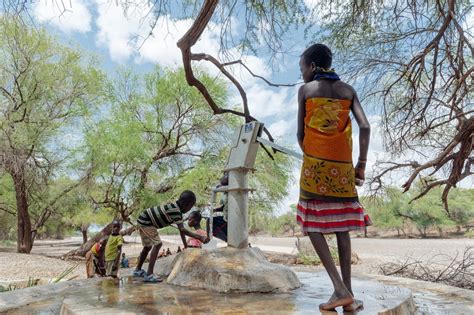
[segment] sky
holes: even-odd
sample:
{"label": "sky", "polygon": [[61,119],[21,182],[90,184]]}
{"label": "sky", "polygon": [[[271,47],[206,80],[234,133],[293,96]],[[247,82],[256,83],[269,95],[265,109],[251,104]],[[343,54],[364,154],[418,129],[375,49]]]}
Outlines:
{"label": "sky", "polygon": [[[57,6],[58,1],[40,0],[33,4],[32,16],[39,23],[58,35],[63,41],[78,45],[83,49],[97,55],[101,61],[100,67],[112,74],[118,66],[131,68],[139,73],[150,71],[157,64],[163,67],[176,68],[181,66],[181,53],[175,43],[184,34],[192,23],[190,19],[175,19],[169,16],[160,17],[153,35],[145,41],[150,29],[151,15],[146,1],[124,14],[124,10],[113,1],[101,0],[72,0],[64,1],[64,9]],[[296,139],[297,91],[299,86],[292,87],[272,88],[259,79],[253,77],[240,67],[233,67],[232,70],[246,91],[251,114],[265,124],[280,144],[298,150]],[[298,63],[300,54],[308,44],[302,36],[296,36],[288,43],[289,53],[287,57],[279,62],[278,67],[269,66],[268,55],[248,56],[243,60],[254,72],[276,83],[290,83],[301,82]],[[387,158],[383,145],[379,116],[375,113],[367,112],[372,127],[370,149],[367,168],[369,171],[378,158]],[[193,48],[193,52],[205,52],[215,56],[219,54],[220,26],[212,22]],[[298,200],[298,184],[290,185],[289,195],[283,203],[279,212],[284,212]],[[354,159],[358,158],[358,129],[354,126]],[[230,101],[232,105],[241,103],[240,96],[232,89]],[[234,30],[237,34],[242,31],[243,26],[237,19],[232,21]],[[397,184],[402,184],[402,178],[395,176],[392,180]],[[295,180],[299,179],[299,168],[294,169]],[[212,73],[218,73],[211,66],[203,65]],[[315,5],[313,0],[305,0],[308,6]],[[337,71],[337,55],[334,65]],[[230,53],[236,53],[235,49],[231,48]]]}

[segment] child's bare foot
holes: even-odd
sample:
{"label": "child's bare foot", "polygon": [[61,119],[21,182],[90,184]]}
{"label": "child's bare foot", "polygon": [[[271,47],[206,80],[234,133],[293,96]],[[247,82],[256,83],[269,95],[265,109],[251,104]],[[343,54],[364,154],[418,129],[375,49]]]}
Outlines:
{"label": "child's bare foot", "polygon": [[363,301],[356,299],[353,300],[355,301],[351,304],[344,307],[343,306],[343,310],[348,312],[352,312],[356,311],[361,310],[364,308]]}
{"label": "child's bare foot", "polygon": [[320,310],[330,311],[334,311],[335,308],[341,306],[345,307],[350,305],[354,303],[354,299],[350,294],[348,295],[339,295],[334,292],[330,299],[325,303],[320,304],[319,306]]}

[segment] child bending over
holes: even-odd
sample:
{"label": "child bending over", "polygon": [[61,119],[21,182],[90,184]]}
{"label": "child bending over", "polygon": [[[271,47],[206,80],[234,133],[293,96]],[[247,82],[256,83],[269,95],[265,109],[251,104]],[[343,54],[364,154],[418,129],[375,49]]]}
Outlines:
{"label": "child bending over", "polygon": [[[209,238],[192,232],[184,228],[183,221],[183,214],[188,212],[194,205],[196,201],[196,195],[191,191],[185,190],[176,202],[150,208],[143,211],[140,215],[137,221],[138,228],[142,242],[143,249],[140,255],[137,267],[134,271],[133,275],[137,277],[144,277],[144,282],[149,282],[154,283],[162,281],[162,279],[153,275],[155,262],[162,244],[159,234],[157,229],[163,228],[172,224],[177,224],[184,247],[187,247],[186,239],[185,235],[196,238],[205,243],[209,242]],[[141,269],[151,249],[150,259],[147,272]]]}

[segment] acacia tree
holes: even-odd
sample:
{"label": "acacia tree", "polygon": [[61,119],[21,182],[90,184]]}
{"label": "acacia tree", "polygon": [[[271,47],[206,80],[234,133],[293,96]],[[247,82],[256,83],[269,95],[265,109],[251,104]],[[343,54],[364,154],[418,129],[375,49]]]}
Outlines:
{"label": "acacia tree", "polygon": [[[186,84],[183,70],[164,70],[157,67],[140,79],[129,71],[120,72],[117,79],[108,86],[108,101],[110,109],[106,117],[90,125],[86,134],[87,153],[85,159],[89,163],[92,170],[89,183],[92,187],[89,194],[95,206],[105,209],[110,209],[116,218],[129,222],[136,214],[137,210],[165,201],[164,197],[176,197],[181,192],[174,189],[177,177],[193,167],[201,158],[218,153],[230,129],[222,118],[210,114],[206,102],[198,92]],[[200,77],[207,83],[214,97],[223,102],[227,101],[226,86],[203,72]],[[110,233],[110,223],[99,233],[78,249],[71,252],[67,255],[84,255],[93,243],[102,236]]]}
{"label": "acacia tree", "polygon": [[[85,65],[80,53],[70,48],[60,45],[43,30],[32,29],[16,18],[5,15],[0,18],[0,53],[3,62],[0,66],[0,150],[0,170],[9,176],[15,192],[15,212],[17,219],[17,252],[30,253],[38,229],[44,224],[54,210],[55,204],[79,184],[80,180],[65,188],[53,195],[47,192],[48,183],[60,170],[68,159],[67,147],[60,145],[65,126],[72,123],[79,117],[87,113],[87,107],[91,106],[99,93],[102,79],[102,75],[91,66]],[[35,203],[41,206],[32,223],[31,207]]]}

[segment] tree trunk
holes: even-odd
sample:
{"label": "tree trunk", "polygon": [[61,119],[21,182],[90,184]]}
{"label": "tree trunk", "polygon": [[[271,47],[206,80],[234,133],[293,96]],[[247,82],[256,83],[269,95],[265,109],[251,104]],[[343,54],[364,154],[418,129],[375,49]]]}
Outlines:
{"label": "tree trunk", "polygon": [[81,231],[83,239],[83,244],[87,243],[88,239],[88,229],[89,225],[87,224],[82,224],[81,227]]}
{"label": "tree trunk", "polygon": [[99,241],[102,237],[110,235],[112,231],[112,223],[109,223],[108,225],[104,227],[101,231],[84,243],[78,248],[70,251],[63,256],[63,258],[67,257],[76,256],[80,256],[84,257],[86,253],[90,250],[93,245],[94,244]]}
{"label": "tree trunk", "polygon": [[87,232],[87,228],[86,230],[81,230],[83,239],[83,244],[87,242],[88,238]]}
{"label": "tree trunk", "polygon": [[[84,257],[88,251],[92,248],[93,245],[97,242],[103,237],[108,236],[111,234],[112,230],[112,223],[109,223],[108,225],[103,228],[100,232],[95,235],[86,242],[82,244],[79,248],[70,251],[61,257],[64,258],[62,259],[74,256],[80,256]],[[122,235],[130,235],[135,229],[136,228],[132,226],[132,227],[126,229],[122,231],[121,232]]]}
{"label": "tree trunk", "polygon": [[12,174],[11,173],[15,188],[16,201],[17,209],[17,253],[30,253],[33,245],[32,233],[31,228],[31,222],[29,214],[26,186],[23,169],[19,169],[17,173]]}
{"label": "tree trunk", "polygon": [[425,234],[424,234],[422,229],[421,228],[417,228],[417,230],[418,230],[421,237],[421,238],[425,238]]}

